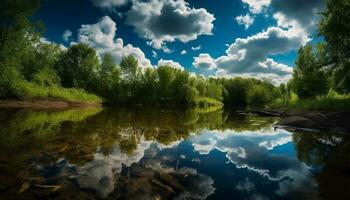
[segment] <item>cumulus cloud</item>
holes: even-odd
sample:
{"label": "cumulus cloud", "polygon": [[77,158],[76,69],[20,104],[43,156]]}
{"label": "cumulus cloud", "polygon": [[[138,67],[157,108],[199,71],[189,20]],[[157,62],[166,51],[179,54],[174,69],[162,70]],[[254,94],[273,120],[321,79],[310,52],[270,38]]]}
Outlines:
{"label": "cumulus cloud", "polygon": [[62,39],[67,42],[69,41],[72,35],[72,32],[68,29],[69,30],[65,30],[62,36]]}
{"label": "cumulus cloud", "polygon": [[272,9],[275,14],[273,16],[277,21],[278,26],[286,28],[291,27],[302,29],[308,34],[315,29],[317,23],[320,16],[320,12],[324,9],[325,4],[324,0],[308,0],[310,1],[298,0],[288,1],[272,0],[270,5]]}
{"label": "cumulus cloud", "polygon": [[112,55],[115,62],[118,64],[120,63],[123,57],[131,55],[135,57],[138,61],[140,67],[144,68],[152,66],[150,60],[145,57],[145,55],[141,49],[134,46],[130,44],[124,45],[123,38],[115,38],[115,34],[117,30],[116,24],[110,17],[106,16],[99,20],[96,24],[92,24],[82,25],[78,32],[78,41],[89,45],[95,48],[97,52],[100,56],[106,53],[108,53]]}
{"label": "cumulus cloud", "polygon": [[[319,12],[323,9],[324,5],[323,0],[316,0],[308,1],[298,0],[292,1],[270,0],[242,0],[242,2],[248,5],[250,13],[257,14],[264,12],[268,6],[273,13],[273,18],[277,21],[277,26],[268,28],[260,33],[244,38],[237,38],[234,43],[229,46],[224,56],[214,59],[217,67],[216,76],[241,76],[258,78],[263,79],[270,79],[273,83],[278,84],[289,80],[293,72],[292,68],[284,64],[277,62],[270,57],[274,55],[281,55],[296,50],[311,40],[310,35],[314,30],[319,17]],[[236,21],[248,27],[251,19],[244,16],[237,16]]]}
{"label": "cumulus cloud", "polygon": [[177,1],[173,0],[151,0],[145,2],[139,1],[135,1],[131,8],[127,13],[127,18],[126,23],[134,27],[134,30],[139,36],[149,40],[148,44],[158,49],[162,49],[166,47],[166,43],[178,40],[182,42],[186,42],[197,39],[198,36],[203,35],[212,35],[214,16],[202,8],[198,9],[189,7],[189,4],[182,0]]}
{"label": "cumulus cloud", "polygon": [[307,36],[299,34],[292,29],[285,30],[278,27],[269,27],[267,30],[246,38],[237,38],[233,44],[226,50],[226,55],[218,58],[217,63],[218,67],[234,73],[252,72],[261,73],[269,73],[273,72],[280,75],[285,74],[290,74],[291,70],[283,66],[276,64],[272,59],[268,60],[267,56],[286,53],[296,49],[297,49],[310,40]]}
{"label": "cumulus cloud", "polygon": [[67,50],[67,47],[62,44],[57,43],[50,41],[46,38],[44,37],[40,37],[40,43],[45,44],[54,45],[58,45],[59,46],[61,50]]}
{"label": "cumulus cloud", "polygon": [[[237,169],[246,170],[268,179],[268,180],[280,182],[282,184],[286,179],[288,183],[295,183],[300,187],[297,174],[306,173],[305,164],[299,162],[299,160],[292,156],[271,153],[270,150],[278,146],[284,145],[288,143],[292,140],[292,134],[287,131],[282,130],[275,133],[271,127],[257,131],[245,131],[241,132],[231,131],[206,131],[198,135],[194,135],[188,139],[192,143],[194,150],[201,154],[208,154],[215,149],[225,154],[230,163],[234,164]],[[238,182],[236,189],[241,191],[250,192],[254,192],[254,187],[253,183],[246,179],[245,181]],[[303,180],[313,180],[309,177]],[[270,163],[267,166],[266,163]]]}
{"label": "cumulus cloud", "polygon": [[157,66],[159,67],[160,66],[167,66],[177,69],[183,70],[184,68],[181,64],[172,60],[166,60],[160,59],[158,62]]}
{"label": "cumulus cloud", "polygon": [[183,50],[179,53],[182,55],[188,54],[187,53],[187,51],[185,50]]}
{"label": "cumulus cloud", "polygon": [[[238,38],[226,49],[226,54],[215,59],[215,65],[217,69],[216,76],[243,76],[264,79],[271,79],[272,82],[278,84],[289,80],[293,72],[292,68],[284,64],[275,61],[269,56],[284,54],[297,49],[301,46],[307,43],[310,39],[307,35],[301,34],[298,29],[291,28],[289,29],[284,29],[280,27],[271,27],[266,30],[251,36],[244,38]],[[205,56],[209,58],[209,55]]]}
{"label": "cumulus cloud", "polygon": [[198,57],[194,57],[194,62],[191,64],[195,67],[200,69],[209,70],[216,68],[216,64],[215,61],[209,54],[205,53],[200,53]]}
{"label": "cumulus cloud", "polygon": [[97,7],[111,9],[109,8],[117,7],[125,5],[130,1],[128,0],[91,0],[93,5]]}
{"label": "cumulus cloud", "polygon": [[237,16],[235,19],[236,21],[239,25],[244,25],[245,29],[248,29],[254,22],[254,18],[248,14],[244,15]]}
{"label": "cumulus cloud", "polygon": [[270,5],[271,1],[272,0],[242,0],[242,2],[248,5],[250,12],[254,14],[258,14],[262,12],[266,7]]}
{"label": "cumulus cloud", "polygon": [[202,50],[200,49],[202,48],[200,44],[199,46],[193,47],[190,48],[194,51]]}
{"label": "cumulus cloud", "polygon": [[143,141],[138,144],[136,150],[131,154],[123,153],[119,147],[120,146],[115,145],[111,153],[107,157],[101,152],[97,152],[93,160],[78,169],[78,176],[77,180],[81,188],[94,189],[101,198],[106,198],[114,190],[115,186],[115,173],[121,173],[123,166],[130,167],[132,164],[137,163],[144,157],[145,150],[149,149],[151,142]]}

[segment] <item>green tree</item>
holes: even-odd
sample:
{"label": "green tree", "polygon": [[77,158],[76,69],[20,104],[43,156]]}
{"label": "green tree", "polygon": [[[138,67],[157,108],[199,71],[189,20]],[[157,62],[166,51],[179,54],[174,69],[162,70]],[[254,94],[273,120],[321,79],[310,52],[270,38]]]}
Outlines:
{"label": "green tree", "polygon": [[324,67],[322,58],[323,48],[319,45],[316,52],[313,51],[313,47],[311,45],[307,45],[299,49],[299,50],[297,59],[295,63],[296,65],[293,76],[291,82],[293,89],[299,97],[304,98],[312,98],[318,95],[322,95],[327,93],[329,89],[330,84],[329,83],[329,78],[325,72],[323,68]]}
{"label": "green tree", "polygon": [[62,48],[57,44],[48,44],[40,42],[41,43],[35,44],[30,48],[25,49],[27,50],[23,50],[23,53],[21,61],[21,66],[19,69],[21,73],[27,79],[25,80],[31,81],[37,73],[38,73],[42,70],[46,71],[53,68],[55,63],[57,62],[59,57],[63,52]]}
{"label": "green tree", "polygon": [[102,61],[97,75],[98,75],[97,79],[99,79],[94,82],[98,83],[97,89],[99,94],[104,97],[106,97],[109,99],[116,99],[119,94],[119,86],[121,79],[121,72],[120,67],[117,66],[114,62],[113,57],[109,54],[105,54],[102,59]]}
{"label": "green tree", "polygon": [[327,65],[331,66],[334,77],[334,85],[335,89],[339,92],[346,93],[350,92],[350,29],[350,0],[327,0],[326,9],[320,22],[319,27],[319,31],[322,36],[324,36],[326,43],[327,51],[330,55],[330,58]]}
{"label": "green tree", "polygon": [[123,58],[120,64],[121,69],[123,73],[123,78],[126,84],[125,90],[126,89],[128,90],[126,94],[128,98],[134,98],[135,96],[137,81],[139,81],[140,77],[141,71],[138,65],[138,61],[132,56],[130,55],[128,56]]}
{"label": "green tree", "polygon": [[38,0],[29,0],[25,1],[21,0],[1,0],[0,5],[0,62],[6,62],[10,61],[15,62],[17,58],[21,55],[24,49],[31,46],[34,41],[38,41],[39,35],[37,31],[39,27],[38,24],[32,23],[29,17],[38,9],[40,4]]}
{"label": "green tree", "polygon": [[157,86],[158,80],[158,75],[155,70],[151,68],[147,68],[145,72],[142,76],[142,87],[139,92],[140,93],[139,98],[143,99],[146,102],[150,103],[154,103],[157,99],[157,94],[158,84]]}
{"label": "green tree", "polygon": [[84,44],[78,44],[70,47],[67,52],[62,55],[56,64],[55,68],[58,73],[60,77],[62,82],[62,86],[67,87],[72,87],[88,89],[89,84],[93,84],[92,83],[95,77],[95,73],[98,69],[99,63],[96,53],[94,49]]}
{"label": "green tree", "polygon": [[245,79],[238,77],[237,77],[233,79],[221,79],[221,82],[223,86],[223,101],[225,106],[242,107],[246,106],[248,102],[247,98],[248,88],[248,81]]}
{"label": "green tree", "polygon": [[159,93],[161,100],[171,100],[173,92],[172,89],[172,82],[174,81],[175,77],[175,71],[177,70],[168,66],[161,66],[157,68],[157,72],[159,79]]}
{"label": "green tree", "polygon": [[254,106],[259,106],[257,107],[263,106],[272,101],[271,96],[270,92],[271,92],[268,88],[263,86],[264,85],[254,85],[250,90],[248,96],[248,101],[249,105]]}
{"label": "green tree", "polygon": [[1,0],[0,3],[0,98],[4,98],[13,97],[13,91],[17,89],[17,84],[22,80],[22,76],[19,71],[23,53],[27,48],[31,48],[33,43],[38,42],[40,33],[38,31],[40,27],[38,23],[33,23],[29,18],[39,6],[39,0],[30,0],[26,1],[18,0]]}

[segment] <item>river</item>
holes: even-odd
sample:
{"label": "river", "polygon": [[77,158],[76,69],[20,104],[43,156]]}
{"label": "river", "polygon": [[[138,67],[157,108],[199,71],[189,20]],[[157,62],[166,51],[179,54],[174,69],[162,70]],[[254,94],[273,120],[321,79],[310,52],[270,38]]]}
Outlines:
{"label": "river", "polygon": [[273,124],[279,119],[274,117],[260,117],[256,115],[231,112],[223,110],[208,112],[189,110],[136,109],[131,110],[121,109],[86,108],[82,109],[58,110],[0,110],[0,199],[220,199],[249,199],[253,200],[278,199],[350,199],[350,137],[343,134],[319,132],[297,132],[274,128]]}

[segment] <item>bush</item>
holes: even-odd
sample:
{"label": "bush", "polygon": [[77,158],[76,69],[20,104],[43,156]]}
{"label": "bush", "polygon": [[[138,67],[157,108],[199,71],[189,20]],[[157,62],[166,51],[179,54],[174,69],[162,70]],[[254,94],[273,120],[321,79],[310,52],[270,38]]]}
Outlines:
{"label": "bush", "polygon": [[41,99],[52,99],[69,101],[88,102],[102,102],[101,98],[95,95],[89,93],[81,89],[68,88],[64,88],[57,86],[44,87],[27,81],[18,81],[20,82],[15,83],[13,88],[11,92],[12,92],[12,95],[20,99],[32,99],[36,98]]}
{"label": "bush", "polygon": [[289,109],[304,110],[313,110],[336,111],[350,111],[350,94],[346,94],[342,95],[332,90],[330,90],[327,95],[319,96],[315,98],[303,99],[299,99],[296,95],[292,93],[290,99],[286,101],[282,101],[278,100],[274,102],[274,103],[269,106],[272,108],[277,108],[291,110]]}
{"label": "bush", "polygon": [[272,100],[270,95],[271,91],[268,91],[267,88],[264,87],[260,85],[256,85],[249,91],[248,100],[249,105],[254,106],[259,106],[257,107],[263,106]]}
{"label": "bush", "polygon": [[194,105],[198,108],[204,108],[215,107],[219,108],[223,107],[223,103],[222,103],[219,101],[215,99],[206,97],[201,97],[197,98],[194,102]]}

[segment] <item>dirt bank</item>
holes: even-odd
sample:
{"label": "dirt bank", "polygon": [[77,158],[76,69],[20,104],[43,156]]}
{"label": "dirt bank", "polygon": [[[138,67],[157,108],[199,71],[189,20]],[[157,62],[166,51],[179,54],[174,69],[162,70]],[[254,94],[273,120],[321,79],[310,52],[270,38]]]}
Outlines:
{"label": "dirt bank", "polygon": [[304,111],[299,111],[297,112],[287,112],[283,114],[281,119],[274,125],[284,127],[290,127],[298,129],[307,129],[320,130],[341,133],[346,134],[350,134],[350,112],[326,112]]}
{"label": "dirt bank", "polygon": [[53,108],[58,108],[79,107],[96,107],[101,106],[101,103],[91,102],[74,102],[58,100],[27,100],[23,101],[19,100],[0,100],[0,108],[28,108],[39,109],[44,108],[42,109]]}

